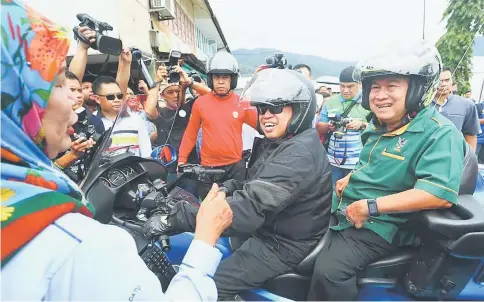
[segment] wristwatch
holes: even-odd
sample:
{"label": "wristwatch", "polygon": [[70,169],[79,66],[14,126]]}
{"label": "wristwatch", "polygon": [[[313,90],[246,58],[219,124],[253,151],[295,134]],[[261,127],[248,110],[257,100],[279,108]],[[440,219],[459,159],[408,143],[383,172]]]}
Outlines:
{"label": "wristwatch", "polygon": [[367,199],[367,202],[369,211],[369,215],[372,217],[376,217],[380,215],[380,214],[378,210],[376,199]]}

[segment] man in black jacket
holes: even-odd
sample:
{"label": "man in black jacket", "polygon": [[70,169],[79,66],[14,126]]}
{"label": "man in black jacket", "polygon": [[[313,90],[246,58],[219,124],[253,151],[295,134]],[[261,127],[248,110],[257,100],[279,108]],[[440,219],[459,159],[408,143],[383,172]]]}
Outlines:
{"label": "man in black jacket", "polygon": [[[267,281],[281,274],[291,271],[311,252],[328,228],[332,190],[330,168],[326,153],[312,124],[316,108],[316,98],[312,84],[299,73],[291,70],[269,69],[259,72],[240,97],[241,102],[248,101],[259,110],[259,125],[265,137],[257,143],[249,164],[248,178],[244,183],[234,180],[225,181],[222,188],[227,194],[227,200],[233,212],[233,223],[223,235],[227,236],[250,236],[234,254],[222,262],[214,276],[220,300],[233,299],[237,293],[261,286]],[[186,201],[176,204],[167,218],[158,216],[151,217],[145,227],[145,236],[175,233],[194,230],[198,209]],[[168,224],[159,223],[166,220]]]}

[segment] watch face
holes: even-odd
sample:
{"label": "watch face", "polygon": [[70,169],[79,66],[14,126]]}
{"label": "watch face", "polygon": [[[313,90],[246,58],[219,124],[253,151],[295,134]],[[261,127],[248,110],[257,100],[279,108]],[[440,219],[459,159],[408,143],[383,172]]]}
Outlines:
{"label": "watch face", "polygon": [[376,201],[375,199],[371,199],[367,201],[368,203],[369,212],[370,216],[378,216],[378,210],[377,206]]}

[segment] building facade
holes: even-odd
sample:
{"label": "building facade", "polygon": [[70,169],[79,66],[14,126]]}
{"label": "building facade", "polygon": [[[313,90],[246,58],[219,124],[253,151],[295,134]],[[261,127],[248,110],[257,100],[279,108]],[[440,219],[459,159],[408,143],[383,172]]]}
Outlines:
{"label": "building facade", "polygon": [[[219,49],[226,49],[230,51],[220,26],[207,0],[68,0],[46,0],[42,1],[32,0],[25,0],[28,4],[42,13],[55,22],[72,28],[80,23],[75,16],[80,13],[87,13],[97,20],[106,22],[115,28],[107,35],[122,39],[123,47],[136,47],[143,52],[144,61],[152,73],[154,73],[156,62],[166,60],[171,49],[182,51],[184,62],[183,68],[189,71],[195,70],[203,75],[206,60]],[[118,58],[102,54],[95,50],[89,48],[88,69],[87,74],[95,75],[99,73],[108,74],[116,73]],[[77,50],[77,44],[73,39],[68,54],[68,63]]]}

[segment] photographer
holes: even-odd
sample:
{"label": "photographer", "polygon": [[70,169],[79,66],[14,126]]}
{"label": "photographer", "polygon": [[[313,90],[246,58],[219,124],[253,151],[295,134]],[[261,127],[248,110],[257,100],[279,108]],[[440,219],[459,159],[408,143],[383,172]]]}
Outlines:
{"label": "photographer", "polygon": [[344,177],[350,173],[358,161],[362,147],[361,138],[361,134],[368,124],[367,119],[371,112],[361,107],[361,99],[360,84],[353,79],[354,66],[344,68],[340,75],[340,89],[341,93],[330,98],[326,101],[321,112],[316,128],[320,135],[326,135],[325,141],[328,142],[328,155],[332,168],[332,181],[334,186],[336,181]]}
{"label": "photographer", "polygon": [[[157,73],[158,78],[164,80],[149,92],[148,99],[145,106],[145,111],[147,115],[153,122],[156,126],[158,132],[156,145],[162,145],[171,144],[179,153],[182,138],[186,130],[191,113],[194,101],[185,103],[185,92],[188,86],[201,95],[206,93],[207,90],[203,84],[193,81],[179,65],[171,67],[180,75],[180,81],[177,83],[172,83],[168,78],[168,69],[164,66],[159,66]],[[177,175],[177,162],[167,167],[169,181],[175,179]],[[192,193],[196,193],[195,184],[189,180],[185,180],[182,187]],[[188,163],[199,163],[198,155],[193,150],[188,157]],[[158,103],[157,96],[161,96],[164,102],[165,107],[159,108]],[[142,90],[148,89],[143,85]]]}

